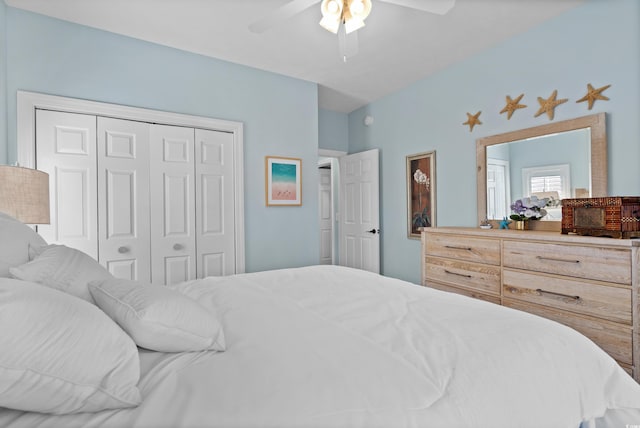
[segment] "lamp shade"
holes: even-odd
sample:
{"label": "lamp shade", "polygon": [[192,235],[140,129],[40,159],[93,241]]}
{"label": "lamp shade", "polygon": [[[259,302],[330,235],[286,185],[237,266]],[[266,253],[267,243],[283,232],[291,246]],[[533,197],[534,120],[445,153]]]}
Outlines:
{"label": "lamp shade", "polygon": [[14,166],[0,165],[0,211],[10,215],[20,221],[27,224],[50,224],[49,196],[49,177],[47,173],[32,169]]}

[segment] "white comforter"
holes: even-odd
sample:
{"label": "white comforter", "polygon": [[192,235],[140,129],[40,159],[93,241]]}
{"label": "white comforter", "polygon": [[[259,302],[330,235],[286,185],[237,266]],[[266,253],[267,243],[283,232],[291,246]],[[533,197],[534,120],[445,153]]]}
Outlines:
{"label": "white comforter", "polygon": [[607,408],[640,408],[640,387],[608,356],[582,335],[557,323],[503,307],[351,269],[328,266],[319,266],[196,280],[176,287],[221,314],[227,345],[226,352],[167,354],[141,351],[143,403],[138,408],[67,416],[53,416],[0,410],[0,426],[9,428],[38,427],[251,427],[398,427],[577,428],[581,422],[603,415]]}

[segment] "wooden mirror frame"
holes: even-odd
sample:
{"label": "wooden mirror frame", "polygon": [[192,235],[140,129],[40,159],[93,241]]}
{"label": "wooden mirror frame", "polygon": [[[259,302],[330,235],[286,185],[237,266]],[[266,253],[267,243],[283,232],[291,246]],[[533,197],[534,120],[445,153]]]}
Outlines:
{"label": "wooden mirror frame", "polygon": [[[478,225],[486,219],[487,213],[486,158],[486,148],[492,145],[517,141],[544,135],[569,131],[586,128],[590,128],[591,148],[591,197],[598,197],[607,196],[607,147],[606,124],[606,112],[572,119],[486,137],[476,139],[477,185],[477,209]],[[529,221],[531,229],[557,231],[561,231],[561,221]],[[498,226],[500,220],[490,220],[494,227]]]}

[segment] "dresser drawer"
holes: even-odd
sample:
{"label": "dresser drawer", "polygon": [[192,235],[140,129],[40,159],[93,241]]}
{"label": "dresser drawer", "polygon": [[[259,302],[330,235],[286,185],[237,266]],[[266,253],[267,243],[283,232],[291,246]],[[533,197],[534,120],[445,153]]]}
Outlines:
{"label": "dresser drawer", "polygon": [[426,254],[432,256],[437,256],[467,261],[491,264],[494,265],[500,265],[500,241],[495,239],[488,239],[454,235],[433,233],[429,233],[426,238]]}
{"label": "dresser drawer", "polygon": [[540,274],[504,269],[503,274],[503,296],[512,299],[520,300],[571,312],[600,318],[632,325],[632,305],[630,288],[615,287],[566,277],[558,277]]}
{"label": "dresser drawer", "polygon": [[426,257],[425,272],[425,279],[428,281],[435,281],[442,282],[457,286],[478,289],[478,291],[492,293],[498,295],[500,294],[500,268],[496,266],[479,264],[449,259],[445,259],[433,257]]}
{"label": "dresser drawer", "polygon": [[622,249],[604,248],[547,243],[513,241],[505,240],[503,244],[503,263],[505,267],[509,267],[571,276],[575,277],[599,280],[624,284],[631,284],[631,254],[629,249]]}
{"label": "dresser drawer", "polygon": [[620,324],[592,318],[577,316],[573,316],[569,313],[560,311],[545,307],[509,299],[505,296],[503,300],[503,305],[524,311],[547,318],[568,326],[588,337],[616,360],[630,368],[633,364],[632,341],[632,332],[631,328]]}
{"label": "dresser drawer", "polygon": [[500,305],[501,301],[500,297],[481,293],[473,290],[460,288],[436,282],[431,281],[427,281],[424,285],[431,288],[437,289],[443,291],[451,292],[486,301],[496,304]]}

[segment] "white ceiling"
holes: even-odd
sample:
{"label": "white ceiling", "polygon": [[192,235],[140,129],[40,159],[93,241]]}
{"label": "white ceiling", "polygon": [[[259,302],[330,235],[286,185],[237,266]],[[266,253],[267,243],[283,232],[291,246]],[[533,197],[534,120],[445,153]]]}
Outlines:
{"label": "white ceiling", "polygon": [[314,5],[284,23],[259,34],[250,32],[247,26],[290,0],[4,0],[10,6],[168,46],[309,81],[319,83],[319,106],[323,108],[347,113],[415,82],[514,35],[525,31],[581,3],[586,0],[457,0],[453,9],[444,17],[374,0],[372,10],[364,28],[358,31],[359,52],[345,63],[339,57],[337,37],[318,26],[321,15],[319,5]]}

